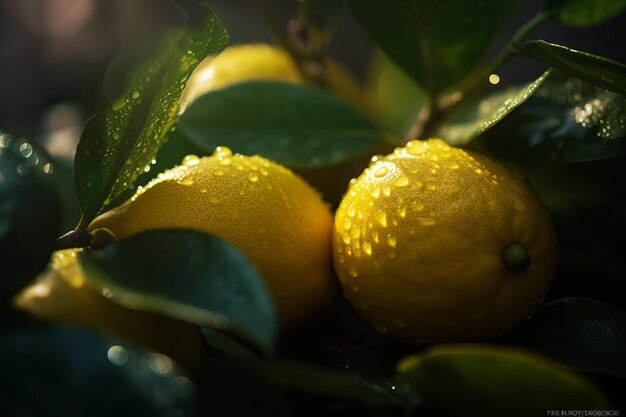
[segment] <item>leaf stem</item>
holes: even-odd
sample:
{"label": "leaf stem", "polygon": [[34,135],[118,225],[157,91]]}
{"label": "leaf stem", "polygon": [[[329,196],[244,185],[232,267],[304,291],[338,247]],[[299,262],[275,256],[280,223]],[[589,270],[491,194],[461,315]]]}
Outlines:
{"label": "leaf stem", "polygon": [[92,240],[92,235],[86,230],[90,221],[83,216],[74,230],[71,231],[58,238],[55,244],[55,250],[59,250],[85,247],[90,245]]}
{"label": "leaf stem", "polygon": [[453,94],[440,102],[433,95],[429,93],[429,108],[420,113],[416,121],[405,137],[405,141],[417,138],[428,138],[436,132],[451,110],[461,102],[477,94],[484,88],[489,76],[493,74],[512,58],[519,53],[522,43],[532,32],[555,16],[555,10],[545,10],[537,14],[518,29],[501,52],[494,60],[475,75],[465,80]]}

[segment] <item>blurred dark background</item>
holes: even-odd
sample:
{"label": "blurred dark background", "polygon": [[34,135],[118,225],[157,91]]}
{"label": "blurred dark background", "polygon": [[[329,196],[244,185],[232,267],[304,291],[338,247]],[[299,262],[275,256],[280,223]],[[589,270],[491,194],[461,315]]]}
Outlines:
{"label": "blurred dark background", "polygon": [[[202,8],[196,0],[71,0],[0,0],[0,129],[39,140],[54,155],[71,159],[84,119],[98,110],[101,87],[108,64],[114,58],[142,45],[146,45],[165,27],[185,22],[185,9],[191,23],[202,18]],[[573,28],[551,23],[537,31],[533,36],[626,62],[624,32],[626,17],[622,15],[594,28]],[[264,20],[246,0],[209,0],[205,3],[214,9],[230,33],[232,43],[271,40]],[[355,25],[346,10],[342,9],[336,19],[336,29],[331,48],[331,55],[351,69],[361,80],[365,76],[372,49],[366,38]],[[501,85],[532,79],[545,68],[525,58],[517,58],[500,72]],[[522,9],[494,45],[491,55],[503,45],[515,29],[541,7],[542,1],[523,1]],[[268,0],[278,17],[285,22],[296,13],[297,0]]]}

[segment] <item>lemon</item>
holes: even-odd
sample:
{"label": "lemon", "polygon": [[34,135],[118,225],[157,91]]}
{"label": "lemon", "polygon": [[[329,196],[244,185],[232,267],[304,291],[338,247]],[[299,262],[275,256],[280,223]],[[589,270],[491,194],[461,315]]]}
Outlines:
{"label": "lemon", "polygon": [[331,250],[332,214],[317,192],[289,169],[258,156],[233,155],[228,148],[219,148],[212,156],[200,158],[193,155],[185,157],[183,164],[159,175],[144,188],[139,188],[134,196],[124,204],[96,218],[88,228],[91,232],[100,228],[108,229],[118,240],[144,230],[172,228],[191,228],[215,234],[237,247],[259,270],[272,296],[282,323],[293,324],[312,313],[330,298],[336,280],[333,275]]}
{"label": "lemon", "polygon": [[373,158],[371,165],[351,184],[335,216],[334,261],[345,294],[363,317],[372,323],[377,330],[411,343],[454,341],[487,340],[500,336],[529,314],[543,299],[551,280],[555,264],[555,240],[549,216],[534,193],[525,182],[503,166],[478,154],[451,147],[440,139],[412,142],[386,156]]}
{"label": "lemon", "polygon": [[89,286],[76,255],[82,249],[70,249],[54,252],[47,269],[43,272],[30,284],[17,294],[14,300],[16,307],[42,319],[89,327],[123,340],[130,340],[143,346],[166,354],[185,364],[196,363],[200,358],[204,349],[197,326],[156,314],[128,309],[112,302],[99,291]]}
{"label": "lemon", "polygon": [[[188,80],[180,100],[180,112],[184,111],[194,100],[203,94],[241,82],[257,80],[269,80],[280,81],[297,84],[305,84],[305,80],[298,67],[291,57],[282,47],[266,44],[241,44],[229,47],[218,55],[205,58],[196,68]],[[365,109],[365,103],[361,89],[351,74],[334,60],[328,59],[326,63],[326,79],[328,87],[331,91],[360,108]]]}

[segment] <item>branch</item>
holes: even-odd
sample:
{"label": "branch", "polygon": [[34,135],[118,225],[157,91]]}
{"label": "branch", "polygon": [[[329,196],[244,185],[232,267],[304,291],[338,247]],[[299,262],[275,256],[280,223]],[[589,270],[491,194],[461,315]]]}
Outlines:
{"label": "branch", "polygon": [[405,137],[405,141],[417,138],[423,138],[428,137],[436,132],[451,110],[455,107],[462,101],[478,93],[484,86],[490,75],[495,73],[512,58],[519,53],[522,44],[529,35],[540,26],[555,16],[555,10],[549,10],[540,12],[522,26],[513,36],[499,55],[488,65],[474,76],[461,83],[457,91],[440,103],[431,94],[429,99],[430,103],[430,108],[424,110],[420,115]]}

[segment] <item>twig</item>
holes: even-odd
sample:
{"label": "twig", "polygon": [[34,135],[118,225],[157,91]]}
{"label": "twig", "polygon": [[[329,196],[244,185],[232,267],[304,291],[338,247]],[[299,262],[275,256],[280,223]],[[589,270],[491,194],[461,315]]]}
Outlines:
{"label": "twig", "polygon": [[548,10],[540,12],[522,26],[513,36],[499,55],[488,65],[474,76],[463,82],[452,96],[445,99],[440,103],[433,94],[429,94],[429,107],[423,111],[405,137],[405,141],[417,138],[426,138],[435,133],[448,115],[450,111],[458,105],[461,101],[473,96],[483,88],[489,76],[495,73],[506,63],[518,53],[524,40],[535,30],[540,26],[555,16],[555,10]]}

